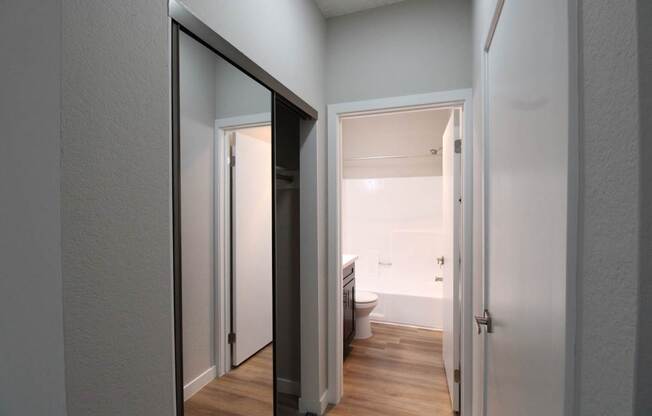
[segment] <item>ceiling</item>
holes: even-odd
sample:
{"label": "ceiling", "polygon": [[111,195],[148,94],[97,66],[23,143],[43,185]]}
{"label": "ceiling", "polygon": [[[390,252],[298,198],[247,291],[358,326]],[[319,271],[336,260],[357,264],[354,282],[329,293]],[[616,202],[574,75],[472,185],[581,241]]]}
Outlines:
{"label": "ceiling", "polygon": [[405,0],[315,0],[323,15],[327,18],[349,14],[364,10],[375,8],[391,4],[400,2]]}
{"label": "ceiling", "polygon": [[[439,150],[442,146],[442,137],[450,117],[450,109],[424,109],[346,118],[342,119],[342,140],[343,178],[350,178],[425,176],[440,176],[442,168],[441,155],[431,155],[431,149]],[[376,159],[380,156],[404,156],[400,158],[386,158]]]}

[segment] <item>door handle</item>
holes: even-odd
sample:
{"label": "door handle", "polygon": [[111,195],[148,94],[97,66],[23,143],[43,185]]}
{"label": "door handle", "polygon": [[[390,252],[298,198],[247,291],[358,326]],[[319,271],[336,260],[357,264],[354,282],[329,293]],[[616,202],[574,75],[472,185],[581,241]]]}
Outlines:
{"label": "door handle", "polygon": [[482,331],[482,325],[486,326],[487,333],[493,333],[493,324],[491,315],[488,310],[485,309],[483,315],[481,316],[476,315],[475,318],[476,323],[478,326],[478,333],[479,335]]}

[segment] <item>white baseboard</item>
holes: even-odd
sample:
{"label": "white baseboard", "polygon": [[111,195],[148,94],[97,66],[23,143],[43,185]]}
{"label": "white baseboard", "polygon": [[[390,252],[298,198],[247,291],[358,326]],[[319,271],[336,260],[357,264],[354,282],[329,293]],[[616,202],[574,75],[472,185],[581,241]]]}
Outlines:
{"label": "white baseboard", "polygon": [[184,386],[184,401],[188,400],[191,397],[199,391],[205,386],[209,383],[216,378],[216,367],[212,366],[193,380],[188,383]]}
{"label": "white baseboard", "polygon": [[277,380],[277,391],[281,393],[288,394],[296,396],[300,396],[300,383],[295,381],[278,377]]}
{"label": "white baseboard", "polygon": [[299,412],[302,414],[308,413],[308,412],[317,414],[318,415],[323,415],[328,405],[328,401],[327,399],[328,395],[328,391],[324,391],[319,400],[318,401],[304,400],[303,396],[299,400]]}

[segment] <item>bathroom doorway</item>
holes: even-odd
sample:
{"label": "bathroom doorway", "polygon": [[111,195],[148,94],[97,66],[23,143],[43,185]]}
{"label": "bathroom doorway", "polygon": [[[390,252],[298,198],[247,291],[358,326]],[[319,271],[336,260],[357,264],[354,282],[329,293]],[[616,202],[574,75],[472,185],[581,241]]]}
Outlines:
{"label": "bathroom doorway", "polygon": [[[329,143],[329,189],[336,197],[329,201],[330,228],[329,241],[330,258],[329,289],[334,301],[329,304],[329,328],[336,342],[329,344],[332,361],[329,367],[331,414],[338,415],[353,411],[359,406],[372,406],[379,415],[405,411],[427,414],[452,414],[461,410],[465,397],[462,392],[463,381],[464,355],[463,341],[470,334],[461,324],[469,294],[462,291],[464,278],[470,278],[470,257],[462,256],[471,238],[463,233],[465,216],[470,214],[463,202],[464,181],[470,157],[470,133],[468,92],[453,92],[329,106],[329,129],[335,132]],[[411,397],[408,401],[382,399],[397,395]],[[369,397],[363,405],[360,397]]]}

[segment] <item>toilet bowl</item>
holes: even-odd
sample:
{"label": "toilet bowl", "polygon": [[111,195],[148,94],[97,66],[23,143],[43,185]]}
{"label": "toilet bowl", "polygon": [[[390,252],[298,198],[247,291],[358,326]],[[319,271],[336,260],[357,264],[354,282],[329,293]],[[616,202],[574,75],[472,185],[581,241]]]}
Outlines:
{"label": "toilet bowl", "polygon": [[369,338],[373,335],[372,333],[370,321],[370,314],[377,304],[378,302],[378,297],[376,293],[361,291],[355,291],[355,322],[356,320],[355,335],[355,339],[364,339]]}

